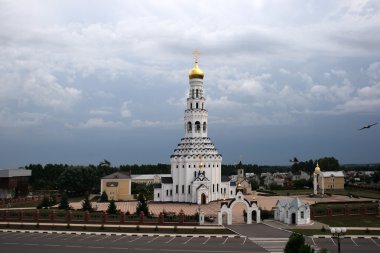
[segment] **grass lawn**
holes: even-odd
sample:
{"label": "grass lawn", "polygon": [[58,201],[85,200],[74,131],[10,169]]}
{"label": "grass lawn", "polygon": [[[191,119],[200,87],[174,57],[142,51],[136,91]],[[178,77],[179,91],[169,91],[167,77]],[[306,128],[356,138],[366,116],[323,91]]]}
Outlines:
{"label": "grass lawn", "polygon": [[[347,196],[352,195],[359,197],[365,198],[380,199],[380,192],[364,191],[365,190],[353,189],[343,189],[345,190],[326,191],[326,193],[328,193]],[[271,191],[281,196],[298,195],[308,195],[313,193],[313,189],[283,189],[279,190],[275,190]]]}
{"label": "grass lawn", "polygon": [[380,217],[373,215],[360,215],[356,216],[352,215],[353,216],[344,216],[322,217],[316,217],[315,220],[322,223],[327,224],[330,226],[343,227],[380,227]]}
{"label": "grass lawn", "polygon": [[[324,231],[319,230],[321,229],[291,229],[292,232],[299,233],[307,236],[318,235],[331,235],[331,232],[327,229]],[[380,231],[378,230],[374,231],[376,230],[371,231],[369,227],[369,230],[349,230],[344,234],[347,235],[362,235],[367,236],[376,235],[380,235]]]}
{"label": "grass lawn", "polygon": [[274,190],[272,191],[281,196],[298,195],[308,195],[313,193],[313,190],[311,189],[293,189],[287,190],[283,189],[285,190]]}

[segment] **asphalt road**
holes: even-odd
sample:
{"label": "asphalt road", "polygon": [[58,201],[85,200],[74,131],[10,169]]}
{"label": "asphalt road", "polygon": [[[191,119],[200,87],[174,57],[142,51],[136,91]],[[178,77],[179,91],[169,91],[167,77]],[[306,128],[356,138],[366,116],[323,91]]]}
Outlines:
{"label": "asphalt road", "polygon": [[52,252],[56,253],[65,252],[120,252],[126,251],[131,252],[203,252],[207,253],[222,252],[228,253],[237,252],[266,252],[264,249],[246,238],[242,238],[186,237],[169,237],[147,236],[129,236],[107,235],[44,234],[30,233],[12,233],[4,232],[0,234],[0,252],[24,253],[25,251],[30,252]]}
{"label": "asphalt road", "polygon": [[[52,252],[56,253],[67,252],[73,253],[98,252],[119,252],[123,251],[132,252],[195,252],[214,253],[219,252],[223,253],[242,252],[282,252],[291,233],[259,224],[251,225],[237,225],[230,227],[234,230],[245,236],[240,238],[214,237],[181,237],[159,236],[133,236],[111,235],[71,234],[62,234],[7,232],[0,232],[0,252],[24,253],[25,251],[30,252]],[[353,238],[341,238],[341,252],[346,253],[374,253],[380,252],[380,238]],[[330,253],[338,252],[337,239],[327,238],[320,238],[306,237],[306,241],[314,248],[318,251],[322,248],[326,248]]]}

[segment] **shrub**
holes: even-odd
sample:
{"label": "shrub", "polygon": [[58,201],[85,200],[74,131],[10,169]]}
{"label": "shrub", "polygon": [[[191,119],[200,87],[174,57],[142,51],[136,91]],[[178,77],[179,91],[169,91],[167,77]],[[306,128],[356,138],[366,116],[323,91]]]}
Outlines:
{"label": "shrub", "polygon": [[311,253],[315,251],[311,248],[311,246],[305,243],[305,239],[302,234],[293,233],[289,238],[284,250],[284,253]]}
{"label": "shrub", "polygon": [[136,231],[139,231],[140,230],[140,226],[138,224],[136,227]]}
{"label": "shrub", "polygon": [[326,232],[326,228],[323,226],[322,225],[321,232]]}

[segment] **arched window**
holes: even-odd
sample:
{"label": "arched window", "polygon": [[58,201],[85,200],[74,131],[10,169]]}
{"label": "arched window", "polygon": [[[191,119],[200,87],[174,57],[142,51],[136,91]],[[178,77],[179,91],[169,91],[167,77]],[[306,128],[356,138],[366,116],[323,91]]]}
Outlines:
{"label": "arched window", "polygon": [[202,109],[204,109],[204,103],[202,103]]}
{"label": "arched window", "polygon": [[192,89],[192,98],[194,98],[194,89]]}
{"label": "arched window", "polygon": [[198,109],[199,105],[198,106],[198,101],[196,104],[196,109]]}
{"label": "arched window", "polygon": [[200,97],[199,96],[199,92],[197,88],[196,90],[196,98]]}
{"label": "arched window", "polygon": [[203,124],[203,132],[207,132],[206,131],[207,126],[206,128],[207,124],[205,121]]}
{"label": "arched window", "polygon": [[192,103],[190,103],[190,109],[192,109]]}
{"label": "arched window", "polygon": [[187,125],[187,130],[188,132],[192,132],[192,126],[191,122],[188,122]]}
{"label": "arched window", "polygon": [[201,129],[201,125],[199,121],[196,121],[195,124],[195,131],[196,133],[200,133]]}

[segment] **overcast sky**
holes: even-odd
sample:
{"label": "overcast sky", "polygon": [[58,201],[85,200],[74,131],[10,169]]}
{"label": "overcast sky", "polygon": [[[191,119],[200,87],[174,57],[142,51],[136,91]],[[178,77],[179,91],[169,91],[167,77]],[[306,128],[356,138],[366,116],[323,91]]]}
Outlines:
{"label": "overcast sky", "polygon": [[222,155],[224,164],[232,164],[241,160],[245,163],[287,165],[295,155],[301,161],[333,155],[342,163],[380,163],[380,124],[359,132],[361,126],[380,121],[380,0],[348,1],[287,1],[283,0],[247,1],[62,1],[0,1],[0,168],[18,167],[33,163],[97,164],[105,158],[115,165],[125,164],[168,163],[171,153],[184,135],[183,120],[188,83],[188,73],[194,62],[192,52],[196,48],[200,51],[199,66],[205,72],[204,84],[207,108],[209,113],[209,135]]}

